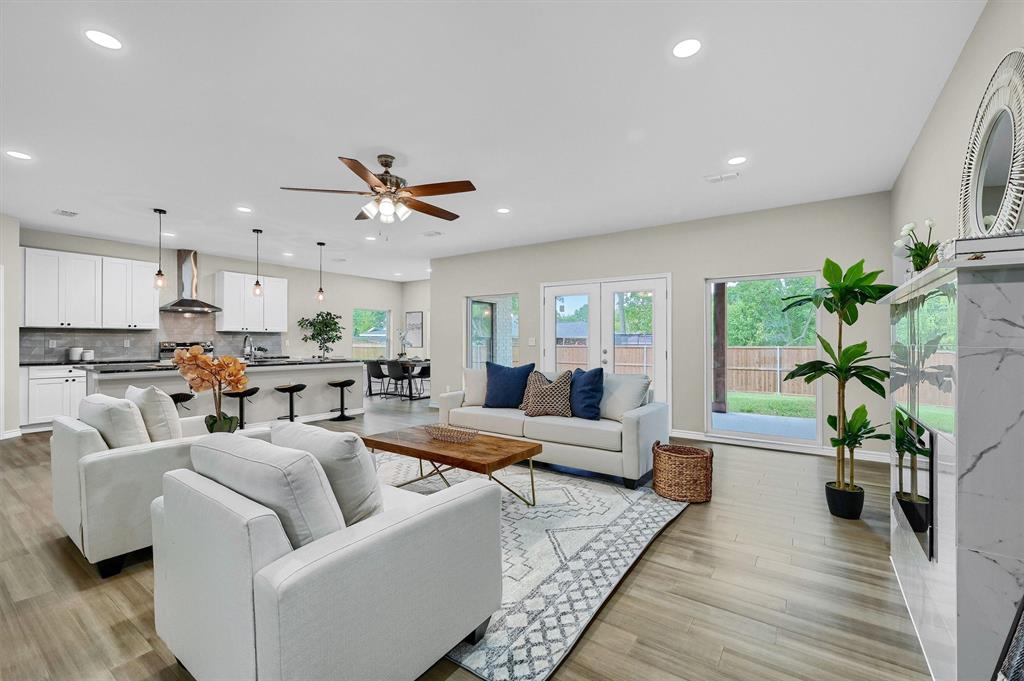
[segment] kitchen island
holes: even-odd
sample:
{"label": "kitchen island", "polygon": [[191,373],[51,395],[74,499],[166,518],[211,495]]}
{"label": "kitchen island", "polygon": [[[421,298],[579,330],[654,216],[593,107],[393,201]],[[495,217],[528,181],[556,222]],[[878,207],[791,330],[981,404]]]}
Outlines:
{"label": "kitchen island", "polygon": [[[278,385],[301,383],[308,387],[296,396],[295,407],[297,421],[321,420],[337,415],[330,412],[339,406],[340,389],[327,386],[328,381],[352,379],[356,382],[345,394],[346,413],[361,414],[364,385],[364,366],[362,362],[345,359],[264,359],[249,363],[246,369],[248,388],[259,387],[259,392],[248,400],[245,409],[246,425],[266,424],[288,414],[288,395],[273,390]],[[173,364],[156,362],[83,365],[75,367],[86,371],[87,391],[123,398],[128,386],[146,387],[153,385],[168,393],[189,392],[187,383]],[[212,414],[214,410],[212,392],[201,392],[179,408],[184,416]],[[224,398],[222,410],[229,415],[238,415],[238,398]]]}

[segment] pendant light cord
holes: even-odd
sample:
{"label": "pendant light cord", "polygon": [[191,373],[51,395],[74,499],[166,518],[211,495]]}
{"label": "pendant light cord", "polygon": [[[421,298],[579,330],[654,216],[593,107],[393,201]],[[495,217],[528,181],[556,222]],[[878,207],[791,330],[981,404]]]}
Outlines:
{"label": "pendant light cord", "polygon": [[158,213],[158,271],[162,271],[162,214]]}

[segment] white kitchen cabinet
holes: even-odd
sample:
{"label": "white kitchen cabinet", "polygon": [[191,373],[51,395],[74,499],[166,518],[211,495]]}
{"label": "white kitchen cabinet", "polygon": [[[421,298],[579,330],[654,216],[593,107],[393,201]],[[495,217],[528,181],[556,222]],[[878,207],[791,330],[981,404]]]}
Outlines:
{"label": "white kitchen cabinet", "polygon": [[288,332],[288,280],[283,278],[267,277],[264,281],[264,319],[263,323],[265,332]]}
{"label": "white kitchen cabinet", "polygon": [[263,295],[258,297],[251,293],[256,280],[255,275],[222,271],[215,274],[215,304],[223,310],[216,314],[216,331],[273,332],[287,332],[288,317],[287,306],[287,279],[273,277],[261,276],[260,280],[263,287]]}
{"label": "white kitchen cabinet", "polygon": [[37,424],[50,422],[54,416],[77,417],[79,404],[87,393],[87,379],[84,371],[64,366],[28,367],[27,415],[22,418],[23,424]]}
{"label": "white kitchen cabinet", "polygon": [[159,290],[153,286],[153,279],[158,266],[152,262],[103,257],[103,266],[102,308],[102,324],[104,328],[147,329],[159,329]]}
{"label": "white kitchen cabinet", "polygon": [[33,327],[97,328],[102,327],[102,257],[75,253],[26,248],[24,252],[24,326]]}

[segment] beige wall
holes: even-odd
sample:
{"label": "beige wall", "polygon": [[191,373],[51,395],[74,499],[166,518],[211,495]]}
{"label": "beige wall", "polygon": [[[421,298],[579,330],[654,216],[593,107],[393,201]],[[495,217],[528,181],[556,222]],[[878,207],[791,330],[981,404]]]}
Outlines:
{"label": "beige wall", "polygon": [[20,311],[22,306],[22,262],[19,249],[19,221],[4,215],[0,215],[0,265],[4,267],[3,336],[0,340],[3,345],[3,403],[2,430],[7,431],[17,429],[19,422],[19,386],[18,379]]}
{"label": "beige wall", "polygon": [[968,141],[979,104],[993,72],[1005,54],[1013,49],[1024,47],[1024,3],[1019,0],[990,0],[980,17],[915,143],[892,190],[892,239],[896,238],[900,226],[910,221],[922,222],[925,217],[932,217],[937,223],[935,236],[940,240],[957,237],[957,212],[961,175]]}
{"label": "beige wall", "polygon": [[[333,350],[332,354],[343,356],[351,353],[351,324],[353,307],[361,307],[392,310],[392,324],[400,323],[403,306],[403,283],[324,272],[324,286],[327,296],[325,303],[318,303],[314,298],[318,283],[318,271],[271,264],[261,265],[261,273],[288,279],[289,331],[284,337],[283,348],[286,354],[297,356],[309,356],[317,352],[315,344],[301,342],[303,332],[296,327],[299,318],[312,316],[322,308],[342,315],[342,325],[346,327],[343,340]],[[157,249],[137,245],[22,228],[20,242],[25,246],[154,261]],[[221,270],[247,272],[255,271],[252,260],[243,260],[203,254],[200,250],[199,263],[200,272],[199,297],[208,302],[214,302],[214,275]],[[170,302],[178,296],[174,250],[166,249],[163,258],[163,268],[168,277],[166,286],[161,294],[161,305]],[[17,331],[15,327],[13,349],[17,357]],[[17,300],[21,303],[20,285]]]}
{"label": "beige wall", "polygon": [[415,281],[403,284],[403,313],[401,318],[395,321],[399,328],[404,328],[405,323],[404,312],[411,311],[422,311],[424,320],[423,347],[419,348],[412,347],[408,349],[409,354],[426,358],[430,358],[430,310],[431,306],[430,295],[430,280]]}
{"label": "beige wall", "polygon": [[[889,192],[854,197],[611,234],[433,260],[431,285],[433,384],[434,392],[460,388],[464,349],[464,308],[466,296],[502,293],[520,294],[521,362],[539,362],[540,283],[671,272],[672,281],[673,428],[704,432],[704,344],[705,282],[706,278],[819,270],[827,255],[847,267],[862,257],[872,269],[889,269],[891,248]],[[876,353],[887,354],[889,342],[887,307],[879,306],[866,311],[846,339],[867,339]],[[867,402],[876,423],[888,421],[886,402],[855,388],[851,399]],[[826,389],[826,407],[834,411],[834,385]],[[823,335],[832,338],[835,332],[830,319]],[[526,342],[529,337],[537,337],[537,345],[531,348]],[[880,281],[890,281],[888,270]]]}

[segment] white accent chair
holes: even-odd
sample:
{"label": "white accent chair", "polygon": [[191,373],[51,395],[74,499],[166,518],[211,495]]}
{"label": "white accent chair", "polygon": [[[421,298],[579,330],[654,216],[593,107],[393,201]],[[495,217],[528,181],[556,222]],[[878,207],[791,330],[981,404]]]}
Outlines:
{"label": "white accent chair", "polygon": [[500,491],[494,483],[477,478],[425,496],[383,485],[383,511],[294,549],[276,512],[193,470],[175,470],[164,475],[163,496],[153,500],[155,630],[178,660],[197,679],[329,681],[414,680],[463,639],[476,644],[501,602]]}
{"label": "white accent chair", "polygon": [[[167,471],[191,467],[189,451],[192,442],[207,433],[203,415],[180,419],[182,438],[114,448],[109,448],[97,429],[73,418],[55,416],[50,440],[53,511],[60,525],[89,562],[97,565],[100,575],[107,578],[121,571],[126,553],[152,546],[150,503],[162,493],[162,476]],[[269,441],[269,428],[250,428],[239,433]]]}

